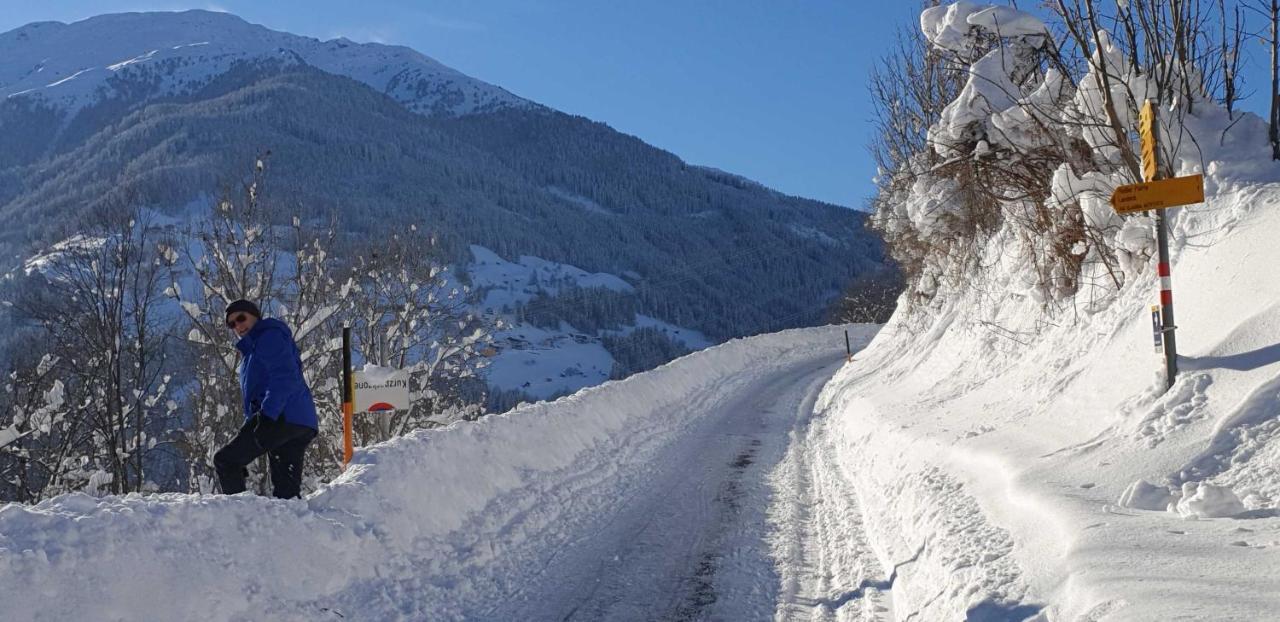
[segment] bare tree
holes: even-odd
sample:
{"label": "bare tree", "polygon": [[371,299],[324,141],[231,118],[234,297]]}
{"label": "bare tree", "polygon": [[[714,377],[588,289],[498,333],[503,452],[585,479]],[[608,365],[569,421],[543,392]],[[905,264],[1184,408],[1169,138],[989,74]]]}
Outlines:
{"label": "bare tree", "polygon": [[[224,322],[223,311],[231,301],[243,298],[257,302],[265,312],[277,316],[292,328],[302,356],[304,374],[316,400],[322,431],[330,436],[341,433],[336,380],[338,373],[337,319],[345,307],[344,271],[332,249],[338,243],[335,223],[314,231],[295,216],[289,226],[272,223],[272,209],[264,200],[268,153],[256,160],[248,177],[236,190],[226,189],[213,207],[212,218],[186,233],[186,245],[168,251],[170,283],[167,293],[178,301],[186,317],[189,358],[196,386],[189,394],[190,421],[186,424],[181,443],[189,462],[191,490],[213,490],[213,454],[234,436],[243,420],[237,373],[239,354]],[[312,444],[313,463],[324,473],[334,473],[341,455],[325,451],[322,443]],[[260,463],[251,475],[256,489],[264,491],[266,469]]]}
{"label": "bare tree", "polygon": [[407,232],[390,235],[357,261],[355,272],[356,281],[351,293],[354,330],[361,355],[372,364],[409,370],[412,401],[410,409],[360,419],[357,429],[362,442],[374,442],[401,435],[413,429],[438,426],[459,419],[473,419],[482,413],[484,383],[478,380],[477,371],[487,363],[483,353],[493,340],[493,323],[470,310],[466,303],[471,291],[438,260],[431,237],[412,225]]}
{"label": "bare tree", "polygon": [[[1117,3],[1088,0],[1051,0],[1045,4],[1057,18],[1042,32],[1027,31],[1034,20],[1003,30],[1000,12],[956,5],[921,18],[929,38],[910,32],[870,76],[871,92],[877,104],[877,134],[871,145],[879,166],[872,224],[881,232],[908,281],[908,302],[929,300],[940,287],[963,288],[980,296],[997,297],[977,275],[983,270],[985,242],[998,231],[1007,233],[1036,274],[1043,303],[1050,309],[1065,308],[1082,287],[1121,287],[1128,269],[1144,264],[1141,248],[1121,248],[1115,243],[1127,220],[1092,207],[1118,183],[1141,178],[1134,127],[1143,100],[1154,99],[1161,107],[1165,175],[1187,145],[1198,148],[1183,122],[1199,101],[1220,100],[1232,114],[1240,95],[1238,70],[1245,33],[1239,5],[1201,0],[1133,0]],[[916,68],[937,66],[934,75]],[[1220,27],[1212,28],[1215,8]],[[955,11],[969,12],[955,22]]]}
{"label": "bare tree", "polygon": [[1221,46],[1221,59],[1222,103],[1226,109],[1229,118],[1234,118],[1234,105],[1240,98],[1240,88],[1239,67],[1242,45],[1245,36],[1242,13],[1240,5],[1234,5],[1231,20],[1228,19],[1225,0],[1218,0]]}
{"label": "bare tree", "polygon": [[861,274],[848,284],[842,294],[828,312],[828,319],[834,323],[872,323],[879,324],[887,322],[896,308],[898,298],[902,292],[904,283],[900,274],[893,270],[883,269]]}
{"label": "bare tree", "polygon": [[[70,483],[87,479],[78,452],[90,442],[88,427],[81,418],[73,417],[65,386],[52,372],[57,359],[50,353],[37,351],[44,341],[28,342],[27,359],[17,363],[6,378],[0,398],[0,449],[0,499],[28,503],[38,502],[45,497],[65,491]],[[79,470],[80,477],[70,475]]]}
{"label": "bare tree", "polygon": [[1244,8],[1265,20],[1268,37],[1258,37],[1267,43],[1270,57],[1269,114],[1269,130],[1268,135],[1272,150],[1273,160],[1280,160],[1280,0],[1255,0],[1244,4]]}
{"label": "bare tree", "polygon": [[52,370],[64,381],[72,411],[64,416],[76,419],[88,431],[87,442],[77,444],[74,450],[93,471],[95,478],[83,483],[118,493],[141,491],[153,483],[147,479],[148,453],[156,448],[177,405],[164,397],[171,377],[165,373],[169,328],[160,314],[162,269],[156,243],[157,229],[147,222],[142,211],[132,207],[105,211],[82,233],[71,236],[28,264],[39,283],[29,284],[16,306],[23,315],[43,328],[52,346]]}

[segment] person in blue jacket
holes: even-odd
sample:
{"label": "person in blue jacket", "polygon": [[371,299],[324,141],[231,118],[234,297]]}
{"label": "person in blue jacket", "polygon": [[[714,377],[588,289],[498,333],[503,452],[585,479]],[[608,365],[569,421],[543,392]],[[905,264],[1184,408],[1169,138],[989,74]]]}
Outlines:
{"label": "person in blue jacket", "polygon": [[248,300],[236,300],[226,307],[226,325],[239,338],[236,346],[241,355],[239,373],[245,422],[235,437],[214,455],[214,464],[223,494],[235,494],[246,490],[247,465],[265,453],[268,457],[273,493],[276,498],[294,498],[300,496],[305,450],[318,433],[317,411],[312,396],[303,376],[300,353],[286,324],[274,318],[263,318],[258,306]]}

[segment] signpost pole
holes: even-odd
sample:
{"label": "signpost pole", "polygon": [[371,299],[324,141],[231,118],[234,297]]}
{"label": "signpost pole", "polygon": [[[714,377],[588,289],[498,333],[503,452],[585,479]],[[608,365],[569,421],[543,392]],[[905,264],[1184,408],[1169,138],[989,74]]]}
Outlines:
{"label": "signpost pole", "polygon": [[[1161,287],[1161,308],[1163,341],[1166,364],[1166,389],[1172,388],[1177,376],[1177,350],[1176,346],[1174,313],[1171,286],[1171,277],[1167,219],[1164,210],[1156,210],[1156,218],[1158,253],[1158,271]],[[1159,129],[1155,107],[1149,99],[1144,106],[1141,133],[1145,134],[1144,139],[1144,159],[1151,158],[1150,167],[1144,163],[1144,177],[1148,177],[1147,181],[1155,181],[1160,178],[1159,157]]]}
{"label": "signpost pole", "polygon": [[848,330],[845,330],[844,333],[846,345],[846,361],[849,362],[852,360],[851,346],[850,341],[849,334]]}
{"label": "signpost pole", "polygon": [[342,364],[343,368],[342,389],[343,431],[343,469],[345,470],[353,455],[353,423],[354,401],[354,384],[352,372],[351,339],[351,330],[349,326],[344,325],[342,336]]}
{"label": "signpost pole", "polygon": [[1161,283],[1162,327],[1166,365],[1166,388],[1172,388],[1178,372],[1174,314],[1171,286],[1170,265],[1168,242],[1168,229],[1167,220],[1163,211],[1158,211],[1157,218],[1159,257],[1158,271]]}

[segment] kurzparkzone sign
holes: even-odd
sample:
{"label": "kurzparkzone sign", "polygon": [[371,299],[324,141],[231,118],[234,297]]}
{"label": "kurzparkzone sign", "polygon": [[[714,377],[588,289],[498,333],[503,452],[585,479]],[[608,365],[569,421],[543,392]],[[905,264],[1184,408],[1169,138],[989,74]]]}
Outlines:
{"label": "kurzparkzone sign", "polygon": [[410,404],[409,377],[408,371],[366,366],[366,370],[354,372],[354,412],[380,412],[409,409]]}

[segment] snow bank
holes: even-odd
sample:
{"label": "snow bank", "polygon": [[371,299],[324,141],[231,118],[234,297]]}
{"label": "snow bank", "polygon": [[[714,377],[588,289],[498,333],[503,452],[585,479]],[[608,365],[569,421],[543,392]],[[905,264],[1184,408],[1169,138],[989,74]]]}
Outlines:
{"label": "snow bank", "polygon": [[1245,512],[1244,505],[1230,488],[1206,483],[1202,484],[1187,482],[1184,486],[1181,500],[1176,504],[1176,510],[1183,518],[1208,518],[1233,516]]}
{"label": "snow bank", "polygon": [[1120,507],[1156,511],[1167,509],[1176,499],[1166,487],[1153,485],[1142,478],[1127,487],[1118,500]]}
{"label": "snow bank", "polygon": [[[1182,374],[1171,391],[1163,391],[1162,359],[1153,352],[1149,308],[1159,300],[1148,219],[1125,219],[1118,235],[1132,237],[1121,290],[1084,290],[1053,316],[1023,278],[1025,266],[1008,258],[1013,241],[998,234],[984,251],[983,287],[942,293],[929,308],[894,318],[855,363],[839,372],[818,402],[829,418],[843,471],[862,499],[875,548],[886,568],[905,563],[893,590],[898,619],[918,611],[917,619],[961,619],[977,606],[1041,612],[1048,620],[1262,620],[1280,610],[1280,349],[1280,284],[1271,270],[1280,260],[1274,234],[1280,227],[1280,168],[1270,162],[1256,117],[1240,116],[1228,133],[1225,115],[1206,104],[1187,120],[1191,131],[1203,136],[1201,152],[1178,158],[1177,174],[1206,173],[1207,203],[1169,211]],[[1098,180],[1068,179],[1066,170],[1054,184],[1093,187]]]}
{"label": "snow bank", "polygon": [[[790,331],[730,342],[688,356],[647,373],[583,391],[558,401],[523,407],[505,415],[414,434],[360,451],[343,477],[303,500],[275,500],[250,496],[136,495],[99,499],[80,494],[62,496],[31,507],[12,504],[0,508],[0,595],[6,620],[125,619],[223,620],[258,619],[476,619],[495,602],[520,598],[519,586],[537,574],[577,534],[590,533],[611,518],[618,497],[646,475],[646,466],[670,444],[700,424],[696,415],[772,371],[810,361],[830,361],[844,352],[842,327]],[[870,340],[874,328],[853,327],[856,345]]]}

